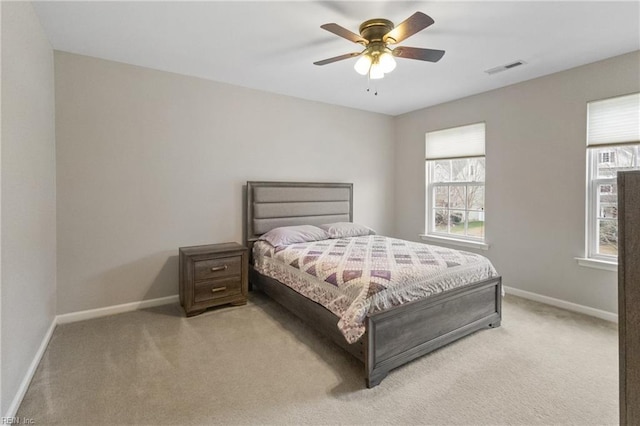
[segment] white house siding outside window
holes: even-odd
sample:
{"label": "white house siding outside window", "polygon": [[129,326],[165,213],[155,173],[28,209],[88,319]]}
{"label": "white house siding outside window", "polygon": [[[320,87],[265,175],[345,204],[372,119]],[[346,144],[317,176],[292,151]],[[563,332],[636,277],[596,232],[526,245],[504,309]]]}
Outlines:
{"label": "white house siding outside window", "polygon": [[428,236],[442,237],[472,241],[484,241],[485,231],[485,208],[484,204],[485,182],[485,122],[426,133],[426,195],[427,205],[426,232]]}
{"label": "white house siding outside window", "polygon": [[632,94],[588,103],[587,143],[587,213],[586,250],[588,258],[602,261],[617,262],[618,248],[617,193],[617,171],[640,170],[640,93]]}

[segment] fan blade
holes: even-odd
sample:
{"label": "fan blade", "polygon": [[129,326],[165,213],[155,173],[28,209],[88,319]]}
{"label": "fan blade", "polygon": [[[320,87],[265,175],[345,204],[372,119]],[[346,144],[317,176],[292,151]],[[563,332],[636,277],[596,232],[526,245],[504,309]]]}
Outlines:
{"label": "fan blade", "polygon": [[314,65],[318,65],[320,66],[328,64],[342,60],[351,58],[357,56],[358,56],[362,53],[360,52],[352,52],[354,53],[350,53],[330,58],[320,61],[314,62]]}
{"label": "fan blade", "polygon": [[329,23],[327,24],[321,25],[321,28],[355,43],[359,43],[365,45],[369,42],[360,36],[352,32],[337,24],[333,23]]}
{"label": "fan blade", "polygon": [[393,55],[397,57],[409,59],[413,59],[432,62],[438,62],[446,52],[442,50],[428,49],[409,47],[396,47],[392,52]]}
{"label": "fan blade", "polygon": [[390,44],[397,44],[409,37],[426,28],[434,23],[433,19],[427,15],[421,12],[416,12],[389,32],[383,36],[383,41]]}

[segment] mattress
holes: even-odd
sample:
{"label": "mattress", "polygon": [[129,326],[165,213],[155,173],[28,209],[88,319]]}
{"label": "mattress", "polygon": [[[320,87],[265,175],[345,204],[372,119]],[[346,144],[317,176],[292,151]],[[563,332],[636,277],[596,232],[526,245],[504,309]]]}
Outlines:
{"label": "mattress", "polygon": [[339,318],[338,327],[348,343],[355,343],[365,332],[365,319],[368,314],[383,311],[405,303],[423,299],[460,287],[499,276],[489,260],[484,257],[473,253],[375,235],[326,240],[275,247],[264,241],[256,242],[253,249],[254,267],[256,271],[279,281],[306,297],[324,306]]}

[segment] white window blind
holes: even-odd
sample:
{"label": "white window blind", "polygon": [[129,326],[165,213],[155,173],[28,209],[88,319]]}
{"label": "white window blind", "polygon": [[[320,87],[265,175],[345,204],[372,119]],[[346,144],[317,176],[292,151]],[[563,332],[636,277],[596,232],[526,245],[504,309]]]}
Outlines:
{"label": "white window blind", "polygon": [[485,155],[485,122],[447,129],[426,133],[426,160],[450,159],[474,157]]}
{"label": "white window blind", "polygon": [[593,146],[611,144],[636,143],[640,141],[640,93],[623,96],[588,103],[588,113],[587,146]]}

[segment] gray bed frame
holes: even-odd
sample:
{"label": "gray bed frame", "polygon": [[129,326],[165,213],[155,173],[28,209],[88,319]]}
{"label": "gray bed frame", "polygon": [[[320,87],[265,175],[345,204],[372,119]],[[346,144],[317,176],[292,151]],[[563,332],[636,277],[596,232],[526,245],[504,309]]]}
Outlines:
{"label": "gray bed frame", "polygon": [[[251,285],[258,288],[364,363],[367,388],[377,386],[391,370],[480,329],[499,327],[501,320],[501,276],[472,284],[421,300],[405,304],[366,316],[366,333],[355,343],[349,345],[337,327],[338,317],[319,304],[305,297],[278,281],[258,273],[250,264],[249,277]],[[254,243],[260,235],[276,227],[306,224],[316,225],[341,221],[351,222],[353,218],[353,184],[347,183],[251,182],[247,182],[246,195],[245,239],[251,253]]]}

